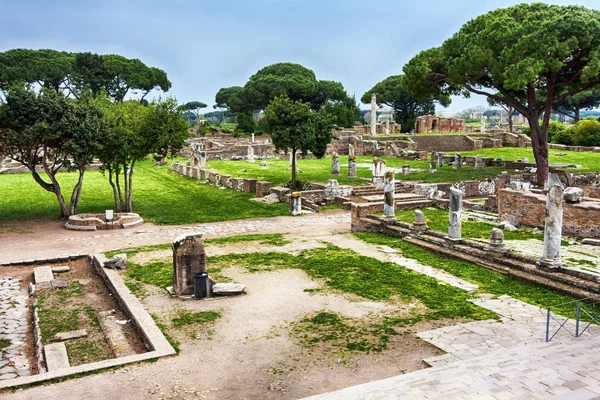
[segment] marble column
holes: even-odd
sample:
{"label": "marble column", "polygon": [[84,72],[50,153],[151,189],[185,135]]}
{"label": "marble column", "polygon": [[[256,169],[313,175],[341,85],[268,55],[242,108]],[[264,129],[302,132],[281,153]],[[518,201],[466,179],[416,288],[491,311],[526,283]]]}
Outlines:
{"label": "marble column", "polygon": [[302,193],[300,192],[294,192],[291,194],[290,205],[290,213],[293,215],[300,215],[302,210],[302,202],[301,197]]}
{"label": "marble column", "polygon": [[418,233],[421,233],[427,231],[426,218],[424,214],[421,210],[415,210],[414,213],[414,220],[412,228],[412,230]]}
{"label": "marble column", "polygon": [[377,111],[376,94],[372,92],[371,97],[371,109],[370,124],[371,136],[376,136],[377,115]]}
{"label": "marble column", "polygon": [[331,175],[335,176],[339,176],[340,174],[339,170],[340,166],[340,163],[338,154],[335,151],[332,155]]}
{"label": "marble column", "polygon": [[394,219],[395,217],[394,197],[395,191],[395,177],[393,171],[389,171],[385,173],[384,180],[384,217],[388,219]]}
{"label": "marble column", "polygon": [[477,155],[476,159],[475,160],[475,170],[483,170],[484,168],[483,160],[481,155]]}
{"label": "marble column", "polygon": [[546,198],[547,202],[546,207],[546,214],[544,232],[544,244],[543,253],[540,262],[541,265],[549,268],[557,268],[561,266],[560,251],[562,232],[563,208],[563,201],[564,187],[557,174],[550,173],[548,177]]}
{"label": "marble column", "polygon": [[444,152],[438,152],[437,155],[438,168],[439,166],[440,168],[444,166],[444,160],[443,155],[444,157]]}
{"label": "marble column", "polygon": [[460,153],[456,153],[455,156],[453,166],[453,168],[458,169],[460,169],[462,165],[462,157]]}
{"label": "marble column", "polygon": [[357,177],[356,170],[356,158],[354,155],[350,155],[348,158],[348,176],[349,178],[353,178]]}
{"label": "marble column", "polygon": [[388,136],[390,135],[390,123],[389,119],[386,119],[385,124],[385,135]]}
{"label": "marble column", "polygon": [[484,115],[482,115],[480,121],[480,133],[482,133],[482,134],[486,132],[485,122],[485,118]]}
{"label": "marble column", "polygon": [[450,199],[449,222],[449,238],[452,240],[461,240],[461,224],[462,204],[463,192],[459,189],[452,187],[450,189]]}

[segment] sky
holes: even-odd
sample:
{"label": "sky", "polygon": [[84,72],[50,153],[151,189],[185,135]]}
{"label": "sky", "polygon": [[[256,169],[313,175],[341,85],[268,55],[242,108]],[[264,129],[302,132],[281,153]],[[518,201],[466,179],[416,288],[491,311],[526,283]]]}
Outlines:
{"label": "sky", "polygon": [[[313,70],[318,80],[332,80],[341,82],[349,93],[359,98],[379,81],[402,72],[403,65],[419,52],[440,45],[470,19],[494,9],[524,2],[508,0],[243,0],[229,1],[129,0],[62,0],[0,0],[0,52],[15,48],[48,48],[65,51],[116,54],[139,59],[147,65],[163,69],[172,83],[169,93],[181,103],[198,100],[208,104],[211,110],[216,92],[223,87],[245,84],[249,77],[262,67],[278,62],[295,62]],[[476,96],[467,99],[456,97],[444,112],[457,112],[469,107],[488,106],[484,97]],[[545,2],[560,5],[576,4],[600,9],[600,0],[584,0],[568,1],[557,0]]]}

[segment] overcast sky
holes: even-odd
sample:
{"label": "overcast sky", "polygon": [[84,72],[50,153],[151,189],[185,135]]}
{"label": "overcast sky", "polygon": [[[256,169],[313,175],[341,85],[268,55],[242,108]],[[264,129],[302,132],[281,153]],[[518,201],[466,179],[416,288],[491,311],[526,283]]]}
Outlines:
{"label": "overcast sky", "polygon": [[[115,53],[130,58],[138,58],[148,65],[164,69],[172,83],[171,93],[181,102],[200,100],[212,106],[216,92],[222,87],[236,85],[243,86],[251,74],[264,66],[278,62],[297,62],[315,71],[317,79],[340,81],[350,94],[355,93],[358,98],[375,84],[389,76],[402,73],[402,66],[419,51],[439,45],[470,19],[493,9],[523,2],[508,0],[258,0],[247,1],[113,0],[33,1],[0,0],[0,51],[16,48],[49,48],[67,51],[89,51],[102,54]],[[485,99],[478,96],[470,99],[455,98],[447,111],[452,112],[479,105],[486,105]],[[557,4],[578,4],[591,8],[600,8],[600,0],[580,0],[573,2],[557,0],[546,2]]]}

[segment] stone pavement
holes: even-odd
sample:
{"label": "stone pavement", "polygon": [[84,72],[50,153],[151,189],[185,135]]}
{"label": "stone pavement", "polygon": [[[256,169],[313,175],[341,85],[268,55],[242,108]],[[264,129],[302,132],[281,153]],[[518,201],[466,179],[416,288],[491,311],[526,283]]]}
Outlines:
{"label": "stone pavement", "polygon": [[0,360],[0,380],[14,379],[19,376],[30,376],[30,367],[29,362],[26,356],[22,355],[25,345],[28,322],[28,308],[27,306],[28,294],[26,289],[21,290],[21,280],[5,277],[0,280],[0,339],[10,342],[10,345],[2,349]]}
{"label": "stone pavement", "polygon": [[[408,399],[469,398],[511,399],[550,398],[561,394],[570,399],[600,399],[600,327],[594,325],[579,339],[572,339],[564,329],[549,343],[545,343],[546,312],[540,308],[507,296],[495,298],[491,295],[482,294],[472,302],[482,307],[493,311],[500,316],[500,320],[476,321],[418,333],[419,337],[448,353],[425,360],[432,368],[423,370],[312,397],[319,400],[352,399]],[[416,261],[396,256],[387,248],[379,248],[379,254],[374,254],[378,247],[346,237],[344,241],[333,239],[335,244],[356,249],[362,254],[393,262],[465,290],[474,291],[477,286],[431,267],[422,265]],[[574,333],[574,321],[569,321],[566,326]],[[559,326],[553,319],[551,329]]]}

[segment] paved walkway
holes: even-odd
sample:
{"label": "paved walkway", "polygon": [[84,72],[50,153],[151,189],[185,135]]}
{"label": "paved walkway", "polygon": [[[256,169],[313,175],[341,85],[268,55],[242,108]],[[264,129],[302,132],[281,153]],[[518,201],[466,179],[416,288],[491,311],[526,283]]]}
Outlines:
{"label": "paved walkway", "polygon": [[298,233],[314,231],[315,227],[325,234],[350,231],[350,213],[341,211],[324,214],[313,214],[295,217],[289,216],[259,219],[251,219],[201,224],[170,226],[160,226],[148,223],[136,228],[105,231],[84,232],[67,230],[62,226],[62,222],[44,222],[31,226],[26,225],[21,234],[15,226],[15,233],[0,234],[0,264],[16,261],[40,259],[76,254],[102,252],[137,246],[169,243],[181,234],[193,232],[203,232],[208,237],[215,237],[256,233]]}
{"label": "paved walkway", "polygon": [[27,303],[28,295],[27,291],[20,288],[20,279],[15,279],[8,277],[3,277],[0,281],[0,338],[9,342],[9,345],[1,349],[0,358],[0,380],[14,379],[20,376],[30,376],[30,366],[27,357],[22,354],[25,349],[28,319],[28,310]]}
{"label": "paved walkway", "polygon": [[[489,320],[466,323],[418,333],[419,337],[446,351],[444,355],[425,360],[432,368],[356,386],[309,398],[322,400],[351,399],[379,400],[388,399],[481,399],[550,398],[561,395],[566,399],[585,399],[600,398],[600,327],[594,326],[579,339],[575,340],[563,330],[549,343],[544,342],[546,321],[545,310],[507,296],[494,297],[482,293],[473,303],[499,314],[501,321]],[[470,291],[476,290],[477,286],[411,259],[405,259],[394,254],[393,249],[371,245],[347,236],[336,236],[328,240],[341,247],[352,248],[361,253],[386,261],[390,261],[430,276],[451,285]],[[574,323],[566,323],[569,329],[574,332]],[[553,321],[551,325],[555,330],[558,323]]]}

